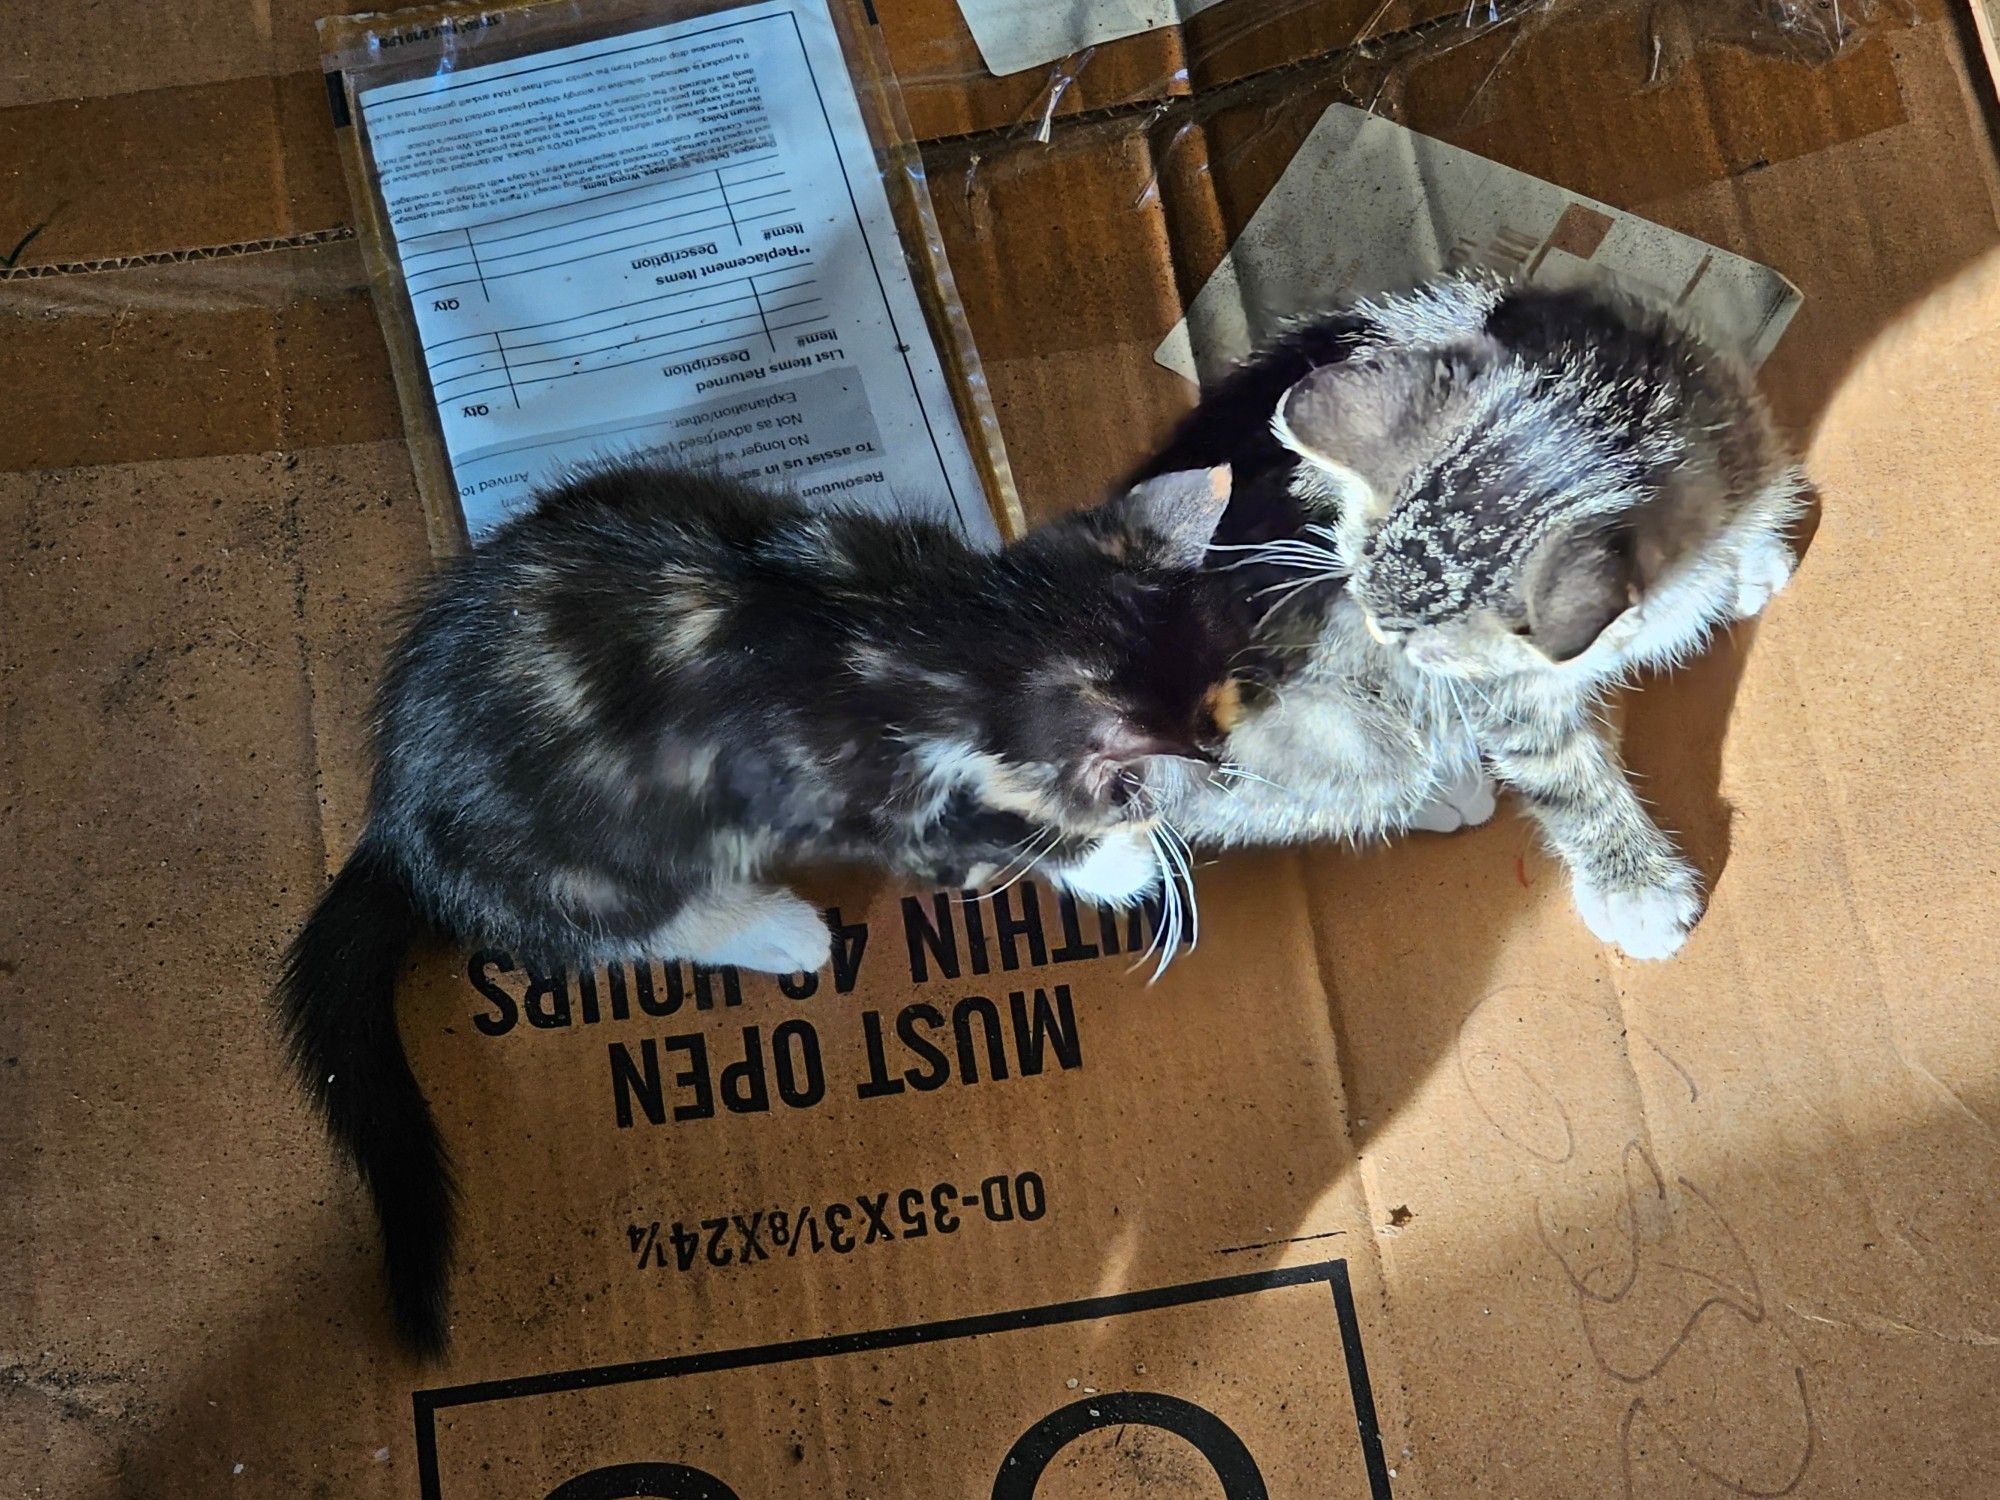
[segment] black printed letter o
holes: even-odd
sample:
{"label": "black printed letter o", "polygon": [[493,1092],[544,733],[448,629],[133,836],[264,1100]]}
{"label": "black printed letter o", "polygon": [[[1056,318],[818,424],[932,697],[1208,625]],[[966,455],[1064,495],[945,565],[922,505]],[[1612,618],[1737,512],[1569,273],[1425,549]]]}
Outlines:
{"label": "black printed letter o", "polygon": [[1059,1451],[1080,1436],[1107,1426],[1136,1425],[1155,1427],[1183,1438],[1203,1455],[1222,1484],[1227,1500],[1268,1500],[1268,1489],[1251,1455],[1238,1436],[1217,1416],[1192,1402],[1153,1392],[1127,1391],[1089,1397],[1051,1413],[1026,1431],[1004,1458],[992,1492],[992,1500],[1032,1500],[1044,1471]]}
{"label": "black printed letter o", "polygon": [[740,1500],[735,1491],[715,1476],[697,1469],[673,1463],[656,1462],[613,1465],[570,1478],[548,1494],[545,1500]]}

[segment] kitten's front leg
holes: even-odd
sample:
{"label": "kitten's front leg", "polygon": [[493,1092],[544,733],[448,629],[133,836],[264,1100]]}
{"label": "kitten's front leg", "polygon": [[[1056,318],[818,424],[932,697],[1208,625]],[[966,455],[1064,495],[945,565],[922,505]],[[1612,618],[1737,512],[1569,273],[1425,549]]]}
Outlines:
{"label": "kitten's front leg", "polygon": [[650,960],[686,959],[709,966],[727,966],[779,974],[816,971],[826,965],[831,955],[831,934],[821,914],[792,891],[751,884],[720,886],[688,899],[670,920],[638,946],[638,956]]}
{"label": "kitten's front leg", "polygon": [[1496,809],[1495,787],[1480,765],[1474,764],[1436,787],[1429,798],[1410,819],[1409,828],[1424,832],[1449,833],[1464,828],[1483,825],[1490,820]]}
{"label": "kitten's front leg", "polygon": [[1150,837],[1138,830],[1124,830],[1106,836],[1082,856],[1050,864],[1049,874],[1053,883],[1079,900],[1119,908],[1136,904],[1160,881],[1162,871]]}
{"label": "kitten's front leg", "polygon": [[1678,951],[1702,912],[1700,877],[1646,813],[1629,783],[1614,748],[1581,716],[1565,724],[1509,724],[1488,735],[1485,748],[1497,776],[1523,796],[1548,841],[1571,871],[1576,906],[1595,936],[1638,959],[1663,959]]}
{"label": "kitten's front leg", "polygon": [[1785,587],[1796,568],[1797,559],[1784,535],[1777,533],[1759,533],[1747,543],[1737,559],[1736,588],[1731,607],[1736,618],[1746,620],[1758,616],[1773,597]]}
{"label": "kitten's front leg", "polygon": [[1766,485],[1749,503],[1732,528],[1736,535],[1732,612],[1737,619],[1753,619],[1790,580],[1799,562],[1788,537],[1792,524],[1804,507],[1805,482],[1802,473],[1790,469]]}

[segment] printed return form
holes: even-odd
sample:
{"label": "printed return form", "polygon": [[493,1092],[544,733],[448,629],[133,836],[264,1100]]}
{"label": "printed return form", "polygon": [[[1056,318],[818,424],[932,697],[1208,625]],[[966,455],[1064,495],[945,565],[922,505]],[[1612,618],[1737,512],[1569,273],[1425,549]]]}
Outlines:
{"label": "printed return form", "polygon": [[915,291],[846,63],[824,0],[767,0],[699,18],[363,90],[357,95],[468,531],[475,541],[577,463],[644,454],[715,468],[799,495],[946,513],[977,541],[998,536]]}

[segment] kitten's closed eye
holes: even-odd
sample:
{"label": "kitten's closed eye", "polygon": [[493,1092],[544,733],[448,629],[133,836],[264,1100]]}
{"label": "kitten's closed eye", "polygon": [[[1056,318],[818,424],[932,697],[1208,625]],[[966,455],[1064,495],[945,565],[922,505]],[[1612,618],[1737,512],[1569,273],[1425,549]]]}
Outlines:
{"label": "kitten's closed eye", "polygon": [[1549,545],[1531,564],[1524,635],[1553,663],[1563,663],[1584,654],[1610,624],[1637,602],[1641,591],[1627,536],[1575,532]]}
{"label": "kitten's closed eye", "polygon": [[1216,758],[1213,749],[1201,742],[1205,737],[1196,725],[1186,737],[1161,734],[1124,726],[1105,742],[1100,758],[1114,765],[1130,768],[1155,757],[1212,763]]}

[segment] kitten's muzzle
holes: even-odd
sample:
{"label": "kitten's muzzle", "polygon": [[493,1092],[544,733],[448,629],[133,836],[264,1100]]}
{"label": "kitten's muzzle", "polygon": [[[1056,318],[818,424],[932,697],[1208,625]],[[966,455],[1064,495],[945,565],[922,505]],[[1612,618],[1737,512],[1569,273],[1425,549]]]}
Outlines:
{"label": "kitten's muzzle", "polygon": [[1137,763],[1119,768],[1103,785],[1099,804],[1115,826],[1144,829],[1158,822],[1164,810],[1182,796],[1209,784],[1218,774],[1224,762],[1221,756],[1203,747],[1152,755]]}

